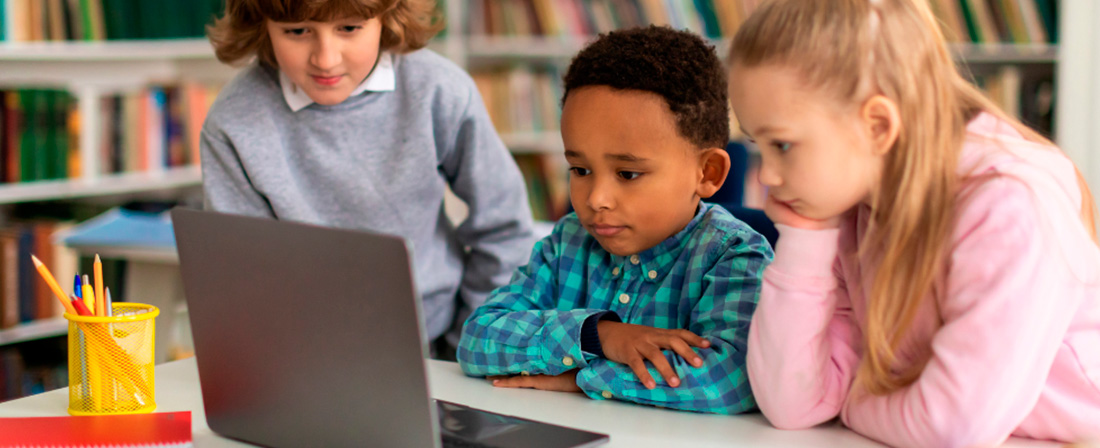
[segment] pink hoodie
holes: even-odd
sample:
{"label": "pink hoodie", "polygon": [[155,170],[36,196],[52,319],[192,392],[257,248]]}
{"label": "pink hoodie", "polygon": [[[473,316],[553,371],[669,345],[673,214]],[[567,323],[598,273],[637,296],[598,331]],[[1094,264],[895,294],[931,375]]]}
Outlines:
{"label": "pink hoodie", "polygon": [[760,407],[767,418],[778,428],[806,428],[837,417],[859,434],[896,446],[967,446],[1000,444],[1011,435],[1068,442],[1100,437],[1100,252],[1079,220],[1081,194],[1071,162],[1058,151],[1026,141],[1007,124],[985,113],[970,122],[958,169],[965,174],[995,174],[994,179],[966,184],[966,196],[960,196],[948,265],[944,273],[944,294],[925,302],[898,353],[903,362],[918,359],[921,347],[931,347],[932,357],[916,382],[891,394],[848,400],[849,392],[862,355],[862,333],[874,265],[860,265],[857,255],[859,238],[865,231],[869,211],[863,207],[838,229],[814,231],[779,225],[781,235],[774,263],[765,271],[762,295],[750,331],[747,360],[750,381]]}

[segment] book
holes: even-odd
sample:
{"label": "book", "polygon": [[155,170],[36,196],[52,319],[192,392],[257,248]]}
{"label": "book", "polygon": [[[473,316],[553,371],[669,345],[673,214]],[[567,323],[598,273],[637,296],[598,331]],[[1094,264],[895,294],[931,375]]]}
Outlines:
{"label": "book", "polygon": [[181,412],[120,415],[66,417],[32,417],[0,418],[0,447],[192,447],[191,411]]}
{"label": "book", "polygon": [[168,213],[150,213],[134,211],[121,208],[114,208],[98,216],[57,234],[55,238],[67,246],[80,249],[87,254],[98,248],[110,247],[115,248],[123,247],[132,248],[174,250],[175,246],[174,234]]}

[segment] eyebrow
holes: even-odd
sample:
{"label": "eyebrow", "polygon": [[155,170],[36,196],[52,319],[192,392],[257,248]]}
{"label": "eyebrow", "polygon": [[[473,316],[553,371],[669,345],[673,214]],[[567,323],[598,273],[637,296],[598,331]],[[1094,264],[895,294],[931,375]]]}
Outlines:
{"label": "eyebrow", "polygon": [[743,126],[739,126],[742,133],[748,136],[763,134],[784,130],[784,128],[780,127],[776,127],[768,125],[764,125],[757,129],[755,133],[751,133],[746,130]]}
{"label": "eyebrow", "polygon": [[[615,154],[608,154],[604,157],[611,160],[636,163],[649,161],[649,159],[626,153],[617,153]],[[582,153],[572,150],[566,150],[564,154],[566,158],[586,158]]]}

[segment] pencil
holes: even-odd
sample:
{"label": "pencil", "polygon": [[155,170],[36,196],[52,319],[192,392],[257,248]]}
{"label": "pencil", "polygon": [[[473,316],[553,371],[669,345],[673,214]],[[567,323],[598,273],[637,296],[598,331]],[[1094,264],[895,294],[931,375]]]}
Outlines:
{"label": "pencil", "polygon": [[62,304],[67,312],[73,315],[79,315],[69,300],[63,291],[59,286],[47,267],[36,257],[32,255],[32,260],[38,272],[48,285],[57,298]]}
{"label": "pencil", "polygon": [[94,299],[96,316],[104,316],[104,291],[102,265],[99,255],[97,253],[93,264],[95,287],[95,295]]}

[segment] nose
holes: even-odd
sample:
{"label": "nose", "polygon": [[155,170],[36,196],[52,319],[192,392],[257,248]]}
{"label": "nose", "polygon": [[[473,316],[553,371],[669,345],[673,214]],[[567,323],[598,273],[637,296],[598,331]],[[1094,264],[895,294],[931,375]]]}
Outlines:
{"label": "nose", "polygon": [[782,179],[773,157],[765,156],[762,155],[759,177],[761,184],[768,187],[776,187],[782,185]]}
{"label": "nose", "polygon": [[314,47],[311,52],[310,63],[320,70],[326,72],[335,68],[341,63],[342,59],[339,40],[328,34],[318,32],[318,36],[314,43]]}
{"label": "nose", "polygon": [[[610,210],[615,207],[615,198],[614,183],[610,181],[598,179],[593,179],[591,185],[591,189],[587,197],[587,204],[589,208],[595,211]],[[592,176],[595,177],[594,173]]]}

